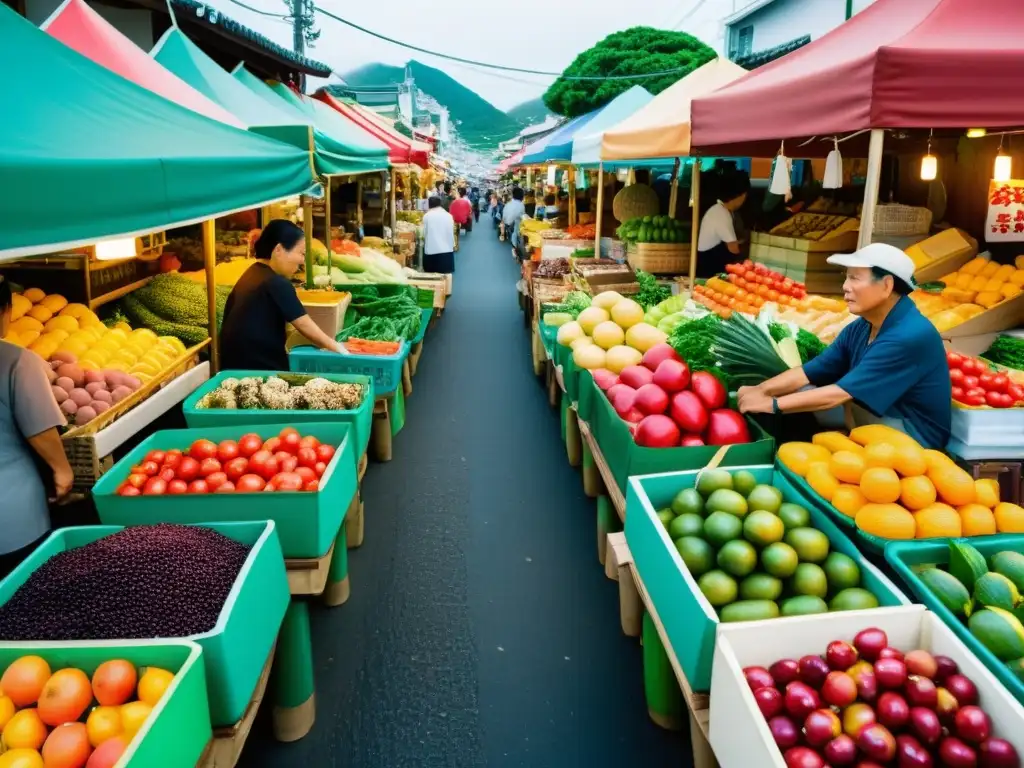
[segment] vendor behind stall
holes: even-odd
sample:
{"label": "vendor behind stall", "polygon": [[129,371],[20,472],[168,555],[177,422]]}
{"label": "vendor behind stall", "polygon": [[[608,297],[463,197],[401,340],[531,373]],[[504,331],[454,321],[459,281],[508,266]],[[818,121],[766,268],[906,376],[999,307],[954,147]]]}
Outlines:
{"label": "vendor behind stall", "polygon": [[342,345],[325,333],[309,316],[300,301],[290,279],[305,262],[305,238],[303,230],[292,222],[277,219],[267,223],[253,246],[255,263],[247,269],[232,290],[226,302],[220,336],[221,368],[228,370],[288,371],[289,365],[286,343],[286,327],[289,323],[304,337],[321,349],[342,352]]}
{"label": "vendor behind stall", "polygon": [[919,311],[909,295],[913,288],[914,262],[897,247],[877,242],[852,253],[829,256],[828,263],[847,268],[843,291],[849,311],[860,318],[846,326],[835,340],[819,356],[800,367],[794,368],[755,387],[739,388],[739,409],[745,413],[794,413],[820,411],[850,404],[854,424],[882,423],[907,433],[925,447],[943,451],[949,439],[951,423],[951,385],[944,346],[937,330]]}
{"label": "vendor behind stall", "polygon": [[720,197],[705,213],[701,221],[698,237],[697,276],[706,278],[724,272],[727,264],[742,261],[741,242],[737,236],[734,220],[734,215],[745,203],[750,187],[749,177],[746,173],[733,171],[722,177],[720,184]]}
{"label": "vendor behind stall", "polygon": [[[46,487],[37,469],[39,459],[52,474],[55,501],[68,495],[73,482],[73,475],[57,428],[65,424],[65,418],[52,393],[48,376],[49,365],[39,356],[16,345],[0,340],[0,484],[4,500],[0,507],[0,578],[4,577],[20,564],[49,532],[50,524]],[[6,335],[12,315],[12,291],[9,283],[0,275],[0,339]]]}

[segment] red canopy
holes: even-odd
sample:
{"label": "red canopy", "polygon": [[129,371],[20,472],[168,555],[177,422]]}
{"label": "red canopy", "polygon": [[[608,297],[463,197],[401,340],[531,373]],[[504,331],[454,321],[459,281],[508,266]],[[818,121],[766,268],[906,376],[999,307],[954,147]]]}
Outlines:
{"label": "red canopy", "polygon": [[336,99],[324,91],[320,91],[316,97],[386,144],[389,150],[389,159],[392,164],[414,164],[427,169],[430,146],[405,137],[376,117],[372,117],[365,111]]}
{"label": "red canopy", "polygon": [[499,174],[503,174],[508,171],[511,167],[520,163],[525,155],[526,151],[525,145],[522,149],[506,158],[499,163],[496,169]]}
{"label": "red canopy", "polygon": [[692,147],[719,153],[730,144],[736,152],[752,142],[834,134],[873,128],[941,128],[1024,126],[1024,102],[1017,91],[1024,80],[1024,2],[1001,2],[997,0],[878,0],[830,33],[692,103]]}
{"label": "red canopy", "polygon": [[67,0],[41,25],[43,30],[77,52],[126,79],[179,105],[205,116],[242,129],[246,127],[236,117],[166,69],[104,19],[83,0]]}

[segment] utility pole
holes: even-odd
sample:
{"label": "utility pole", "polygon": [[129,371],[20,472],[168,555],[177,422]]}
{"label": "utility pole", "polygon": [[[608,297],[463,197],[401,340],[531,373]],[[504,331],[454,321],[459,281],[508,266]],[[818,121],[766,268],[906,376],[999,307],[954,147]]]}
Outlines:
{"label": "utility pole", "polygon": [[293,25],[293,50],[300,55],[304,55],[305,47],[305,18],[308,10],[312,10],[308,7],[308,0],[290,0]]}

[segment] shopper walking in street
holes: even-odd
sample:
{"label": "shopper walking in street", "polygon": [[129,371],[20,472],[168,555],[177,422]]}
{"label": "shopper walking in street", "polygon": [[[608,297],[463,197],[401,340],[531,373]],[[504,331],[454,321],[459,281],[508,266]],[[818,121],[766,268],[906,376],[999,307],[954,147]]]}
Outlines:
{"label": "shopper walking in street", "polygon": [[523,189],[517,186],[512,189],[512,200],[505,205],[501,220],[505,226],[505,232],[519,258],[523,258],[520,246],[520,222],[525,212]]}
{"label": "shopper walking in street", "polygon": [[[13,344],[0,340],[0,483],[4,496],[0,514],[0,578],[5,577],[33,551],[50,530],[48,496],[55,501],[63,499],[71,491],[73,472],[66,456],[58,428],[67,422],[51,391],[48,364],[36,354]],[[7,334],[13,310],[11,285],[0,275],[0,338]],[[48,495],[47,485],[52,486]]]}
{"label": "shopper walking in street", "polygon": [[467,233],[471,231],[472,223],[472,206],[468,198],[467,192],[465,188],[459,188],[458,193],[459,197],[450,205],[449,212],[453,219],[460,229],[465,229]]}
{"label": "shopper walking in street", "polygon": [[444,210],[440,197],[432,196],[428,202],[428,212],[423,216],[424,248],[423,268],[425,272],[450,274],[454,273],[455,223],[451,214]]}
{"label": "shopper walking in street", "polygon": [[474,221],[475,223],[479,222],[481,196],[478,187],[473,187],[470,192],[469,199],[471,204]]}

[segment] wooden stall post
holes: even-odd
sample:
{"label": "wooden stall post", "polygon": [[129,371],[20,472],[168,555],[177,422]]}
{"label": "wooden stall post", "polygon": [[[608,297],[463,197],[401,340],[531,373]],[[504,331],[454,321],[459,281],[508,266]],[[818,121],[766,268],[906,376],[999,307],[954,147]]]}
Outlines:
{"label": "wooden stall post", "polygon": [[692,207],[691,216],[691,249],[689,269],[689,288],[691,292],[695,285],[698,255],[697,251],[700,220],[700,186],[701,164],[699,158],[694,158],[691,175],[691,203]]}
{"label": "wooden stall post", "polygon": [[568,176],[568,188],[569,204],[568,217],[569,225],[575,225],[577,222],[576,187],[575,182],[575,167],[570,165],[567,172]]}
{"label": "wooden stall post", "polygon": [[312,243],[313,235],[313,220],[312,198],[303,194],[300,198],[300,203],[303,213],[303,227],[305,239],[305,258],[306,288],[310,289],[314,288]]}
{"label": "wooden stall post", "polygon": [[389,174],[390,184],[390,189],[388,199],[390,222],[390,227],[392,234],[392,248],[397,244],[397,234],[396,230],[397,222],[396,199],[396,189],[397,175],[395,169],[392,167]]}
{"label": "wooden stall post", "polygon": [[363,221],[362,203],[363,199],[363,186],[361,177],[356,180],[356,207],[357,209],[356,214],[357,228],[361,229]]}
{"label": "wooden stall post", "polygon": [[332,241],[331,228],[332,208],[331,204],[332,190],[332,177],[329,176],[325,178],[325,235],[324,243],[330,250]]}
{"label": "wooden stall post", "polygon": [[215,269],[216,263],[215,219],[208,219],[203,222],[201,227],[204,259],[204,264],[206,275],[208,310],[208,331],[210,338],[210,363],[211,375],[219,372],[220,358],[219,341],[218,337],[219,331],[217,322],[216,281]]}
{"label": "wooden stall post", "polygon": [[672,179],[668,213],[670,217],[675,218],[677,209],[678,197],[678,179],[680,167],[680,159],[677,157],[674,162],[672,175]]}
{"label": "wooden stall post", "polygon": [[600,246],[603,216],[604,192],[604,182],[603,163],[599,163],[598,174],[598,187],[596,204],[597,208],[595,219],[595,257],[600,258],[601,254]]}
{"label": "wooden stall post", "polygon": [[884,144],[884,129],[872,129],[869,142],[868,162],[865,183],[864,197],[858,239],[858,249],[862,248],[871,243],[873,231],[875,210],[878,200],[881,167]]}

